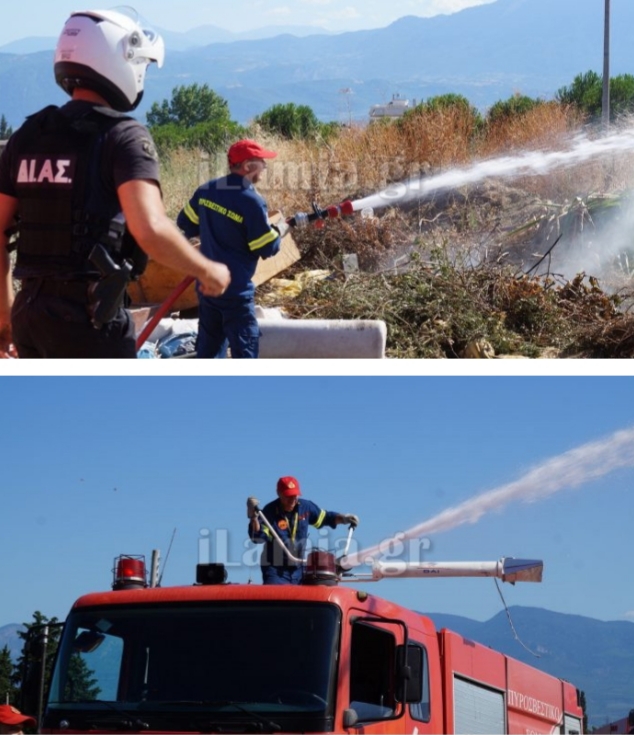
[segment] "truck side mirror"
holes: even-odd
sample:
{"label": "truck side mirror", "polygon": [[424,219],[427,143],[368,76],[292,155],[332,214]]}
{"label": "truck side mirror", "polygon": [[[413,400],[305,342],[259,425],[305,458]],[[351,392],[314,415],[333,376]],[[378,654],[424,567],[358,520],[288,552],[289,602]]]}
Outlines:
{"label": "truck side mirror", "polygon": [[343,713],[343,724],[344,728],[351,728],[355,727],[358,721],[358,716],[357,712],[353,709],[345,709]]}
{"label": "truck side mirror", "polygon": [[423,686],[423,649],[416,645],[398,645],[396,652],[396,665],[397,701],[404,703],[418,703],[422,700]]}
{"label": "truck side mirror", "polygon": [[80,633],[75,639],[73,643],[73,650],[82,653],[91,653],[99,647],[105,639],[105,635],[97,631],[91,631],[87,630]]}

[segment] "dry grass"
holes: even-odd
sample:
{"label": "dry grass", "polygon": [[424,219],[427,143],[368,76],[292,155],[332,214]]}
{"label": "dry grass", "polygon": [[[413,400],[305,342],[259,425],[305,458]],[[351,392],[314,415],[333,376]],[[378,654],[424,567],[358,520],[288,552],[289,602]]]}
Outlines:
{"label": "dry grass", "polygon": [[224,155],[212,156],[202,152],[182,149],[172,152],[170,156],[161,160],[161,173],[164,203],[169,216],[175,218],[183,207],[189,200],[197,187],[202,183],[210,179],[224,174]]}
{"label": "dry grass", "polygon": [[489,124],[479,143],[477,152],[480,157],[496,156],[503,152],[507,154],[527,149],[556,149],[561,145],[564,138],[581,127],[583,120],[575,109],[553,102],[539,105],[525,114],[511,119],[505,119]]}

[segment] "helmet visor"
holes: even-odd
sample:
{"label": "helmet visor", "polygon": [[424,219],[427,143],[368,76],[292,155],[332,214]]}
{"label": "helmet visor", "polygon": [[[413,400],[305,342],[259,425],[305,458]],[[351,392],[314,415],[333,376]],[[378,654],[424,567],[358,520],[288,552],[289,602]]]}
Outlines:
{"label": "helmet visor", "polygon": [[116,6],[112,11],[127,16],[137,28],[126,38],[124,45],[124,52],[128,60],[142,60],[148,63],[155,62],[160,69],[163,65],[165,54],[164,42],[158,31],[140,14],[133,8],[129,6]]}

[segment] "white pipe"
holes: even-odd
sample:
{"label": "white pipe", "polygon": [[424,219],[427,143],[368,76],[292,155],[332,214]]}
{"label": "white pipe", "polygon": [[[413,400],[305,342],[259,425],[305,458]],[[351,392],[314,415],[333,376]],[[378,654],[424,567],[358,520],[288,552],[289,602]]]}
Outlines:
{"label": "white pipe", "polygon": [[384,359],[387,336],[387,327],[383,321],[373,320],[314,320],[268,319],[258,320],[261,333],[259,358],[314,359],[324,358],[337,359],[367,358]]}
{"label": "white pipe", "polygon": [[263,512],[258,509],[257,512],[258,519],[266,525],[277,542],[278,544],[290,560],[298,564],[304,564],[304,560],[294,557],[290,551],[285,545],[271,524],[263,513]]}
{"label": "white pipe", "polygon": [[375,561],[372,566],[372,574],[377,580],[387,577],[406,577],[410,578],[429,577],[441,577],[492,576],[497,577],[501,576],[501,566],[499,561],[488,562],[406,562],[395,560],[393,561]]}
{"label": "white pipe", "polygon": [[351,524],[349,528],[345,549],[341,557],[341,558],[345,558],[347,556],[351,542],[352,537],[355,527]]}
{"label": "white pipe", "polygon": [[378,581],[387,577],[398,578],[430,578],[453,577],[495,577],[513,584],[518,581],[533,582],[542,582],[543,562],[536,560],[515,559],[510,557],[490,562],[406,562],[397,560],[383,561],[373,560],[371,574],[364,574],[345,576],[345,582],[366,581]]}

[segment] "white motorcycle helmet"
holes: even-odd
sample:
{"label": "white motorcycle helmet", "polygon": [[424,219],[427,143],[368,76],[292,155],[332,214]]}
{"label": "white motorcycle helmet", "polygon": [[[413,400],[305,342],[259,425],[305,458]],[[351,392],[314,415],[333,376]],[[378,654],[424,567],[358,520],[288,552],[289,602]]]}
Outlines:
{"label": "white motorcycle helmet", "polygon": [[98,93],[116,110],[126,112],[136,109],[143,95],[146,70],[150,63],[156,62],[159,68],[164,64],[164,44],[162,38],[155,32],[145,28],[135,19],[118,9],[74,12],[66,22],[56,47],[54,69],[56,81],[70,96],[76,87],[88,88]]}

